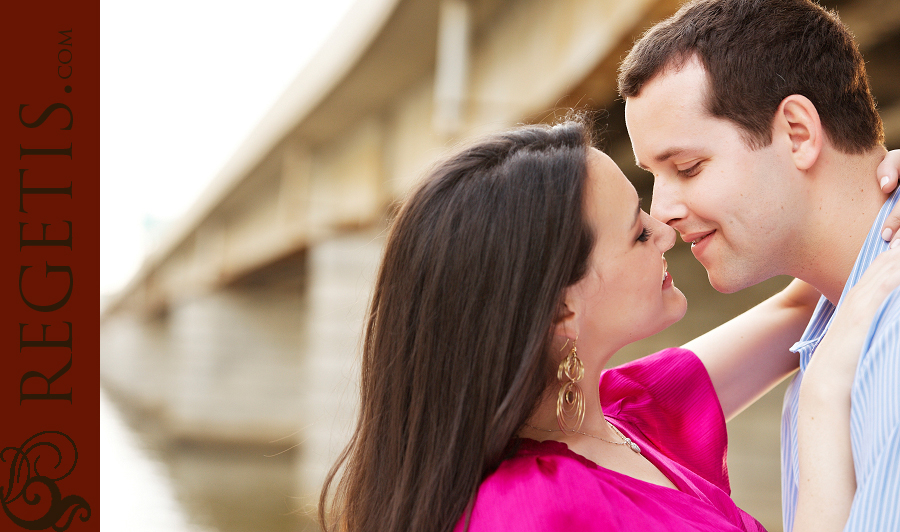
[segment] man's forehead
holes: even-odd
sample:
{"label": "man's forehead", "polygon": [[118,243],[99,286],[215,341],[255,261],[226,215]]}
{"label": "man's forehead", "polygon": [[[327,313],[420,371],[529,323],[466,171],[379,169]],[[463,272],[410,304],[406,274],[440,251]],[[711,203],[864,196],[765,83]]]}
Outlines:
{"label": "man's forehead", "polygon": [[699,150],[698,139],[692,137],[703,134],[695,120],[715,118],[708,112],[705,96],[708,84],[705,71],[698,61],[689,61],[677,69],[669,69],[652,79],[637,96],[627,98],[625,104],[625,118],[638,166],[645,169],[661,162]]}
{"label": "man's forehead", "polygon": [[649,85],[653,84],[661,79],[668,78],[678,75],[686,71],[702,73],[703,84],[707,86],[707,71],[705,66],[697,54],[693,53],[688,53],[684,54],[677,54],[673,56],[651,76],[643,83],[640,90],[636,96],[640,96],[644,89]]}
{"label": "man's forehead", "polygon": [[709,86],[708,76],[705,69],[696,61],[691,61],[678,68],[666,69],[647,82],[638,96],[626,98],[626,108],[639,102],[651,102],[656,105],[662,105],[671,110],[690,110],[694,112],[706,112],[705,104]]}

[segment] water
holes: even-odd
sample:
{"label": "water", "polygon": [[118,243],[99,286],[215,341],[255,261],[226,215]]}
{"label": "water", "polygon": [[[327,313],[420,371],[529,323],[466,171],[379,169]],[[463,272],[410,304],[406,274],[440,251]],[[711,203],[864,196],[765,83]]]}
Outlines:
{"label": "water", "polygon": [[101,532],[131,531],[129,532],[218,532],[213,529],[190,523],[176,497],[165,466],[157,460],[128,427],[121,414],[101,389],[100,396],[100,437],[101,455],[100,478]]}
{"label": "water", "polygon": [[115,400],[101,390],[100,424],[101,454],[101,531],[109,532],[301,532],[318,530],[315,522],[300,510],[310,510],[296,498],[297,453],[291,448],[285,452],[272,452],[283,447],[173,440],[167,436],[158,415],[141,412]]}

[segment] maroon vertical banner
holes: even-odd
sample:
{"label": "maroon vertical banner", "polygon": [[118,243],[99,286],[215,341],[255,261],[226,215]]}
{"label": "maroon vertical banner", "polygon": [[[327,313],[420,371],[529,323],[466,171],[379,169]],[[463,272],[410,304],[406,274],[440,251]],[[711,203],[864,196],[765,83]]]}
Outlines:
{"label": "maroon vertical banner", "polygon": [[29,2],[4,2],[0,36],[3,41],[0,92],[0,234],[0,340],[0,507],[0,531],[35,530],[99,531],[99,3],[63,1]]}

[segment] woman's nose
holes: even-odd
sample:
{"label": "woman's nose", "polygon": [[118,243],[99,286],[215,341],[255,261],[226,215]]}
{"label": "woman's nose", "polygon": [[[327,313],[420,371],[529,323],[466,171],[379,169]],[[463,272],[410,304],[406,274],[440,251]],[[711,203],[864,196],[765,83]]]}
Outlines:
{"label": "woman's nose", "polygon": [[669,250],[674,246],[676,239],[676,232],[673,228],[654,218],[652,219],[656,225],[653,232],[658,235],[657,246],[664,252]]}

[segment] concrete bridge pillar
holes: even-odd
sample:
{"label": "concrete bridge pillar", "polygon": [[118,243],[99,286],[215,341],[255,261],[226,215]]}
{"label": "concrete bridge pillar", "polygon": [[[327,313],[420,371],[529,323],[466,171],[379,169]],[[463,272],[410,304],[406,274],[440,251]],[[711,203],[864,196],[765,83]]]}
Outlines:
{"label": "concrete bridge pillar", "polygon": [[149,318],[123,313],[105,323],[101,343],[101,374],[105,385],[142,409],[160,413],[167,438],[220,441],[238,443],[265,444],[296,432],[300,406],[296,401],[306,326],[306,303],[301,287],[254,286],[225,288],[180,302],[163,315]]}
{"label": "concrete bridge pillar", "polygon": [[309,251],[308,336],[300,381],[301,421],[303,427],[298,462],[298,484],[303,511],[313,512],[321,485],[328,471],[348,440],[354,426],[357,413],[360,350],[364,320],[382,251],[384,239],[382,229],[373,229],[334,238],[317,244]]}

